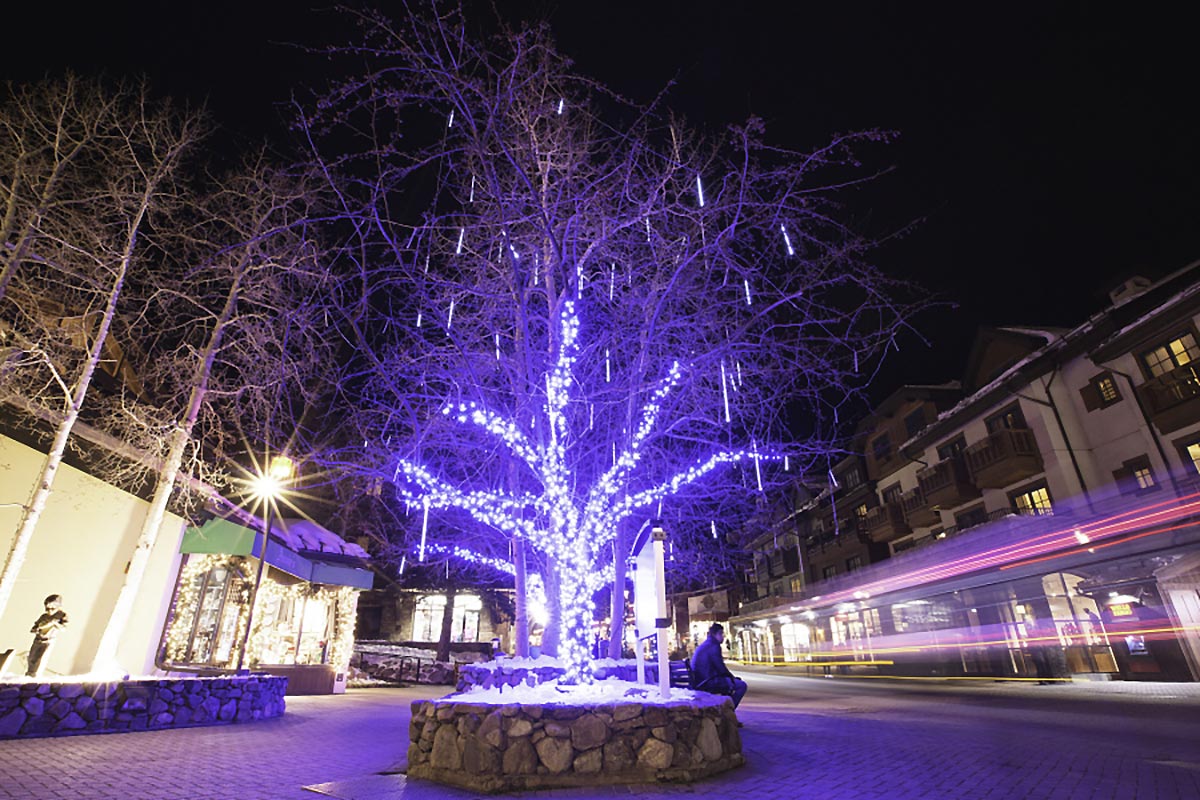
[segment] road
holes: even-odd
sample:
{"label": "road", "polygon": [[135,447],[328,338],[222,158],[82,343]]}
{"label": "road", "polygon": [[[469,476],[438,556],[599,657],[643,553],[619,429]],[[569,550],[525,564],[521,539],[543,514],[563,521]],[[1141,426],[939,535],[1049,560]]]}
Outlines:
{"label": "road", "polygon": [[[692,786],[621,787],[529,793],[532,798],[663,798],[689,794],[741,800],[952,798],[959,800],[1047,798],[1070,800],[1195,800],[1200,797],[1200,685],[1069,685],[937,684],[796,677],[776,670],[740,668],[751,689],[740,710],[747,767]],[[355,690],[345,696],[291,698],[284,719],[244,725],[143,733],[0,742],[0,798],[43,800],[98,798],[132,800],[202,800],[206,798],[280,800],[465,800],[476,795],[386,774],[404,756],[409,704],[413,699],[437,696],[442,690],[430,687]]]}

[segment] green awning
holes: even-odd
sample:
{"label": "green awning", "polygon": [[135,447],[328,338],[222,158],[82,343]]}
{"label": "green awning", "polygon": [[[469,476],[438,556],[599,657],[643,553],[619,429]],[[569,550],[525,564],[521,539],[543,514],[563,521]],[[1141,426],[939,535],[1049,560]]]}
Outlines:
{"label": "green awning", "polygon": [[247,556],[256,550],[255,544],[258,537],[257,532],[229,520],[214,518],[204,523],[201,528],[189,527],[185,532],[180,552],[185,553],[224,554]]}

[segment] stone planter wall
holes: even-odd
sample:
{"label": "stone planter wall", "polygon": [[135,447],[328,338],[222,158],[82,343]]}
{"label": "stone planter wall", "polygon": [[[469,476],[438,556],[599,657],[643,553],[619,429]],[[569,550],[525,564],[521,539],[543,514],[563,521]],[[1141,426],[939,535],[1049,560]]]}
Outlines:
{"label": "stone planter wall", "polygon": [[286,677],[250,675],[233,677],[185,678],[88,683],[23,682],[0,685],[0,739],[57,736],[76,734],[116,732],[238,723],[281,716],[285,709]]}
{"label": "stone planter wall", "polygon": [[512,704],[496,706],[445,699],[413,702],[408,757],[408,776],[488,792],[557,787],[692,781],[742,765],[741,741],[730,699],[700,693],[696,700],[653,705],[626,702],[585,707]]}

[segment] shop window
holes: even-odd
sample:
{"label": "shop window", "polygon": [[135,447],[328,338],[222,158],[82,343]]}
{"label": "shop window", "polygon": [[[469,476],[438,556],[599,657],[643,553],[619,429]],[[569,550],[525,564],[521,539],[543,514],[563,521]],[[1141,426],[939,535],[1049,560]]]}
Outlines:
{"label": "shop window", "polygon": [[1052,514],[1052,503],[1047,487],[1043,484],[1039,484],[1010,493],[1009,497],[1012,508],[1019,514],[1023,515],[1036,516]]}
{"label": "shop window", "polygon": [[1113,471],[1114,478],[1123,494],[1141,494],[1157,490],[1159,488],[1153,473],[1148,456],[1142,455],[1136,458],[1125,461],[1120,469]]}
{"label": "shop window", "polygon": [[861,555],[855,555],[846,560],[846,572],[852,572],[862,567],[862,559]]}
{"label": "shop window", "polygon": [[189,562],[180,579],[173,618],[167,632],[165,653],[167,663],[224,667],[232,664],[240,647],[239,637],[248,600],[249,582],[237,567],[225,559],[210,556]]}
{"label": "shop window", "polygon": [[966,441],[965,436],[959,435],[953,439],[938,446],[936,450],[939,460],[943,461],[950,460],[962,454],[966,448]]}
{"label": "shop window", "polygon": [[1159,346],[1147,351],[1142,354],[1142,361],[1149,377],[1158,377],[1200,358],[1200,347],[1198,347],[1193,333],[1187,332]]}
{"label": "shop window", "polygon": [[[412,639],[416,641],[435,642],[440,640],[443,619],[447,601],[445,595],[426,595],[418,601],[414,614]],[[479,616],[482,606],[480,597],[472,595],[456,595],[452,615],[451,642],[478,642]]]}
{"label": "shop window", "polygon": [[1016,430],[1029,428],[1018,404],[1014,404],[1002,411],[985,419],[985,424],[989,434],[1002,429]]}
{"label": "shop window", "polygon": [[1122,397],[1112,373],[1104,372],[1093,377],[1086,386],[1081,389],[1080,393],[1087,411],[1091,411],[1106,408],[1121,401]]}

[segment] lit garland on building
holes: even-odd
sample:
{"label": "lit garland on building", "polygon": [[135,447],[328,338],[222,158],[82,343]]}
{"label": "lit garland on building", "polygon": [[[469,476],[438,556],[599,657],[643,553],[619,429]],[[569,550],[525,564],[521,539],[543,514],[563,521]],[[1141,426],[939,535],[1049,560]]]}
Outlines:
{"label": "lit garland on building", "polygon": [[533,442],[515,422],[472,402],[444,406],[443,414],[464,425],[473,426],[501,443],[535,475],[542,489],[540,494],[524,493],[516,495],[500,490],[465,490],[438,477],[422,465],[402,457],[396,461],[397,490],[409,502],[437,510],[452,508],[467,512],[477,522],[526,541],[545,556],[559,579],[560,653],[567,670],[566,682],[590,682],[588,643],[595,611],[594,594],[612,580],[612,572],[601,567],[610,561],[611,545],[622,522],[720,467],[748,460],[776,460],[773,455],[758,451],[730,450],[717,452],[648,489],[633,491],[633,478],[642,459],[642,446],[656,427],[664,401],[681,380],[683,370],[676,362],[641,409],[640,422],[626,448],[617,452],[612,465],[582,497],[575,489],[576,478],[566,458],[572,440],[567,411],[572,399],[580,324],[573,302],[565,302],[560,316],[556,363],[545,377],[545,398],[539,412],[550,440],[544,445]]}
{"label": "lit garland on building", "polygon": [[[239,617],[233,641],[240,642],[245,628],[248,606],[249,589],[245,578],[237,564],[233,563],[228,555],[218,554],[188,555],[188,561],[180,576],[171,618],[167,626],[167,633],[164,648],[165,662],[173,664],[186,663],[196,617],[200,610],[200,593],[204,576],[216,567],[225,567],[240,585],[237,589],[238,596],[225,600],[239,604]],[[236,659],[236,649],[231,649],[230,664]]]}

